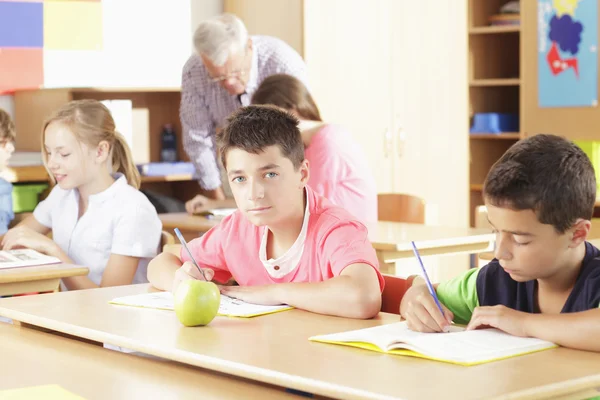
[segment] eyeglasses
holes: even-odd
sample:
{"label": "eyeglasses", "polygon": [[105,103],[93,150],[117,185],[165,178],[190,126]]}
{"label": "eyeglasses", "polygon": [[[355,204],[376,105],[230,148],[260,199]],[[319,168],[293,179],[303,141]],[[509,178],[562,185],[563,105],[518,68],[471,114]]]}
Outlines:
{"label": "eyeglasses", "polygon": [[238,70],[240,71],[235,71],[230,73],[226,75],[223,75],[219,77],[211,78],[211,81],[215,83],[219,83],[226,80],[231,79],[238,79],[238,80],[246,75],[246,72],[242,70]]}
{"label": "eyeglasses", "polygon": [[[218,83],[225,81],[229,79],[234,79],[239,80],[247,75],[248,72],[243,68],[239,68],[239,69],[218,77],[211,78],[211,82]],[[249,54],[248,47],[244,51],[241,65],[245,65]]]}

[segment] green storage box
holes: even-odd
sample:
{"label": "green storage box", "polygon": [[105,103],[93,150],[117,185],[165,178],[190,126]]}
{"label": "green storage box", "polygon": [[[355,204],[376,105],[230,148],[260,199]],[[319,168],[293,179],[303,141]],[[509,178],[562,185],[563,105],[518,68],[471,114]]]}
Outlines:
{"label": "green storage box", "polygon": [[583,150],[590,159],[595,171],[595,176],[596,180],[597,188],[600,188],[600,141],[572,141]]}
{"label": "green storage box", "polygon": [[39,202],[41,193],[48,188],[48,184],[15,184],[13,187],[12,197],[13,203],[13,213],[29,212],[33,211]]}

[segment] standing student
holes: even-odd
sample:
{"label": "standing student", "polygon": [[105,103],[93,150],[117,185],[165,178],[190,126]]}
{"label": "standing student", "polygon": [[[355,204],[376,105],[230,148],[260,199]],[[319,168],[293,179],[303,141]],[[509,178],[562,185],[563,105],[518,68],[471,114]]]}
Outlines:
{"label": "standing student", "polygon": [[[7,166],[8,161],[15,150],[14,143],[16,137],[14,124],[9,114],[0,108],[0,172],[4,170]],[[0,236],[6,233],[10,223],[14,218],[12,199],[12,184],[0,177]]]}
{"label": "standing student", "polygon": [[[96,100],[81,100],[68,103],[59,110],[44,124],[42,138],[44,163],[55,186],[47,198],[38,205],[31,216],[7,233],[2,240],[3,249],[27,247],[58,258],[63,262],[81,265],[90,268],[89,276],[64,278],[62,283],[70,290],[131,284],[145,281],[147,262],[157,254],[162,226],[155,209],[143,194],[138,191],[140,176],[132,160],[130,150],[123,136],[115,131],[115,123],[108,109]],[[52,239],[45,235],[52,231]]]}
{"label": "standing student", "polygon": [[[341,126],[322,121],[318,107],[304,84],[292,75],[276,74],[265,79],[253,95],[252,104],[271,104],[290,112],[300,120],[299,126],[305,148],[305,156],[309,163],[310,173],[308,184],[315,192],[350,212],[354,216],[365,223],[377,221],[377,192],[375,180],[366,161],[364,154],[349,132]],[[204,211],[211,208],[228,207],[235,207],[232,200],[218,201],[199,195],[186,204],[187,211],[191,213]]]}
{"label": "standing student", "polygon": [[[219,138],[219,149],[235,199],[239,209],[201,237],[190,241],[189,246],[194,258],[203,269],[206,277],[223,284],[233,278],[240,286],[221,286],[221,293],[257,304],[287,304],[313,312],[355,318],[370,318],[380,311],[383,279],[379,271],[376,254],[368,239],[366,227],[348,212],[315,193],[307,184],[309,177],[309,168],[304,156],[304,149],[296,117],[274,106],[248,106],[233,114]],[[174,290],[183,279],[202,279],[202,275],[193,265],[183,249],[180,258],[170,253],[162,253],[149,264],[148,279],[158,289]]]}
{"label": "standing student", "polygon": [[415,280],[402,299],[400,311],[411,329],[424,332],[439,332],[449,325],[451,320],[461,323],[468,323],[467,329],[496,328],[517,336],[541,338],[565,347],[600,352],[600,250],[587,242],[596,196],[596,183],[593,165],[583,151],[574,144],[558,136],[540,134],[522,140],[511,147],[491,169],[484,183],[483,195],[488,211],[488,218],[496,234],[495,259],[481,269],[471,269],[455,279],[437,285],[436,290],[439,301],[447,307],[442,315],[425,285]]}

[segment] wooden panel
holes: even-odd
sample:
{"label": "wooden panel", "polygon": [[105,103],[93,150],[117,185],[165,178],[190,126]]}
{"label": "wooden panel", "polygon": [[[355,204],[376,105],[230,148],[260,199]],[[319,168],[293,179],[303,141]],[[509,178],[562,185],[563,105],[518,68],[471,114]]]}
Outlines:
{"label": "wooden panel", "polygon": [[[600,140],[600,110],[596,107],[544,108],[538,107],[538,79],[537,20],[537,1],[521,1],[522,31],[522,72],[523,84],[521,129],[526,137],[539,133],[547,133],[561,135],[573,140]],[[600,64],[600,52],[598,52],[599,62]]]}
{"label": "wooden panel", "polygon": [[256,34],[273,36],[281,39],[287,43],[301,55],[304,53],[303,30],[303,0],[224,0],[224,11],[235,14],[243,20],[250,34]]}
{"label": "wooden panel", "polygon": [[15,122],[17,134],[15,147],[17,151],[41,151],[41,137],[43,122],[54,112],[61,106],[71,100],[70,95],[67,89],[46,89],[44,90],[32,90],[18,91],[14,93],[15,116]]}
{"label": "wooden panel", "polygon": [[469,116],[472,117],[474,113],[486,113],[490,112],[511,113],[519,113],[519,86],[499,86],[497,87],[472,87],[469,89],[470,95],[470,105]]}
{"label": "wooden panel", "polygon": [[180,93],[176,91],[172,92],[146,92],[138,91],[132,92],[100,90],[90,90],[78,89],[73,91],[73,99],[91,99],[102,100],[131,99],[133,108],[141,108],[148,109],[149,116],[150,156],[151,161],[156,162],[160,161],[160,136],[163,126],[169,123],[173,125],[177,136],[178,146],[178,153],[180,160],[189,160],[183,151],[181,125],[179,115]]}
{"label": "wooden panel", "polygon": [[510,140],[502,141],[492,141],[479,140],[475,141],[471,141],[470,152],[470,184],[479,184],[483,183],[491,167],[510,147],[515,142]]}
{"label": "wooden panel", "polygon": [[479,35],[475,36],[471,35],[469,41],[470,79],[511,78],[519,78],[519,32],[511,33],[491,35]]}

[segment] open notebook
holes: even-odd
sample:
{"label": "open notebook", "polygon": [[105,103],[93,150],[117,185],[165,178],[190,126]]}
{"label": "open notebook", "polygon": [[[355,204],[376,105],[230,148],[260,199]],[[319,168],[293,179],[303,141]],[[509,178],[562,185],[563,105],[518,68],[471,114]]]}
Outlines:
{"label": "open notebook", "polygon": [[[218,315],[233,317],[253,317],[292,309],[293,307],[286,305],[269,306],[252,304],[221,294]],[[174,298],[172,292],[154,292],[122,297],[113,299],[110,303],[113,304],[167,310],[174,311]]]}
{"label": "open notebook", "polygon": [[449,333],[422,333],[411,331],[407,326],[405,321],[364,329],[311,337],[309,340],[320,342],[337,344],[355,347],[392,354],[417,357],[457,364],[468,366],[485,363],[502,359],[557,347],[554,343],[532,338],[516,337],[495,329],[486,329],[467,331],[462,327],[452,326]]}
{"label": "open notebook", "polygon": [[62,262],[58,258],[45,255],[34,250],[30,249],[18,249],[14,250],[4,250],[0,251],[0,269],[4,269],[51,264]]}

